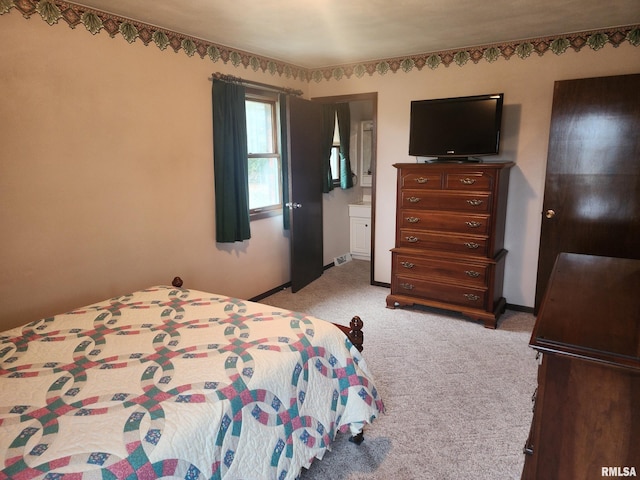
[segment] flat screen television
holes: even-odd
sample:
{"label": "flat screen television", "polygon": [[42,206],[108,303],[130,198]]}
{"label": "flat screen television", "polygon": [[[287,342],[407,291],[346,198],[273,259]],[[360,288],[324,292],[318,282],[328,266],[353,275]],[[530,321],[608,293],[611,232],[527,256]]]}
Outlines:
{"label": "flat screen television", "polygon": [[462,97],[411,101],[409,152],[411,156],[432,158],[443,161],[480,161],[479,157],[498,154],[499,150],[502,110],[504,94],[500,93]]}

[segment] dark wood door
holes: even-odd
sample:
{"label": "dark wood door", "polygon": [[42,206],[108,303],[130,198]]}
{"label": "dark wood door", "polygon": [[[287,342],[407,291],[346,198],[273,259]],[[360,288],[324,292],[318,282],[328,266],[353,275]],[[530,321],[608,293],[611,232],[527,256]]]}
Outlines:
{"label": "dark wood door", "polygon": [[640,74],[630,75],[561,81],[555,83],[544,198],[536,290],[535,311],[539,309],[555,259],[560,252],[567,252],[640,259]]}
{"label": "dark wood door", "polygon": [[323,269],[322,167],[321,146],[322,105],[290,96],[288,106],[290,195],[289,211],[291,222],[290,238],[291,248],[291,278],[292,292],[296,292],[322,275]]}

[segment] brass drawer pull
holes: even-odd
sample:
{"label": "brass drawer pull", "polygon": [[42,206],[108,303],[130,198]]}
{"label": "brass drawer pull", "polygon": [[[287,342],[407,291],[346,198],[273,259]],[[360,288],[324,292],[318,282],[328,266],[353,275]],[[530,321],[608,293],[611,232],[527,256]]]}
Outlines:
{"label": "brass drawer pull", "polygon": [[465,298],[470,301],[477,301],[481,298],[477,295],[468,293],[463,295],[466,297]]}
{"label": "brass drawer pull", "polygon": [[413,290],[415,288],[413,284],[407,283],[400,283],[400,287],[407,290]]}
{"label": "brass drawer pull", "polygon": [[418,203],[420,200],[420,198],[418,197],[408,197],[407,200],[411,203]]}
{"label": "brass drawer pull", "polygon": [[481,226],[482,225],[480,222],[474,221],[468,221],[464,223],[471,228],[477,228]]}
{"label": "brass drawer pull", "polygon": [[428,182],[428,178],[420,177],[418,178],[416,178],[415,181],[420,184],[426,184]]}
{"label": "brass drawer pull", "polygon": [[416,217],[408,217],[406,218],[407,222],[412,223],[418,223],[420,220],[420,218]]}
{"label": "brass drawer pull", "polygon": [[480,276],[480,273],[476,271],[470,270],[466,270],[465,273],[468,276],[472,278],[476,278]]}
{"label": "brass drawer pull", "polygon": [[460,182],[464,185],[473,185],[476,181],[475,179],[466,177],[468,178],[460,179]]}
{"label": "brass drawer pull", "polygon": [[464,244],[467,248],[471,249],[475,249],[479,248],[480,245],[474,242],[467,242]]}
{"label": "brass drawer pull", "polygon": [[402,261],[401,264],[404,267],[408,269],[410,269],[414,268],[415,264],[414,264],[410,262]]}
{"label": "brass drawer pull", "polygon": [[467,203],[472,206],[479,206],[483,204],[484,203],[482,200],[476,199],[469,199],[471,200],[467,200]]}
{"label": "brass drawer pull", "polygon": [[410,236],[406,237],[406,240],[411,243],[416,243],[420,240],[417,237],[413,236]]}

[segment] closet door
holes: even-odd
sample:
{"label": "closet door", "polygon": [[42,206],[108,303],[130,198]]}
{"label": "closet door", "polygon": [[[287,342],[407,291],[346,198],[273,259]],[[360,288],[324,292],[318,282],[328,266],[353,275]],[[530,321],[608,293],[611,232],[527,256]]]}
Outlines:
{"label": "closet door", "polygon": [[640,134],[640,74],[629,75],[561,81],[555,83],[543,209],[535,308],[537,312],[556,258],[560,252],[567,252],[640,259]]}

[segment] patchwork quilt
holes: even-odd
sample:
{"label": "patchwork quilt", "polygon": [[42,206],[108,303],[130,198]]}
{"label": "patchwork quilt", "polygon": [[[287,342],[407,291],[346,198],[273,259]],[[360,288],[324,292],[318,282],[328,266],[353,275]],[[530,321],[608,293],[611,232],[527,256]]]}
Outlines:
{"label": "patchwork quilt", "polygon": [[260,304],[199,291],[160,286],[105,301],[0,333],[0,479],[148,479],[159,478],[210,479],[295,479],[316,457],[320,459],[338,432],[359,427],[377,417],[384,409],[364,360],[342,332],[333,325],[313,317]]}

